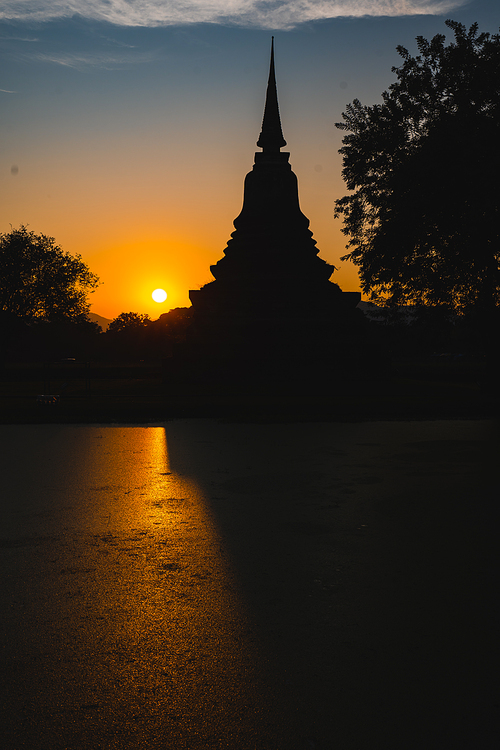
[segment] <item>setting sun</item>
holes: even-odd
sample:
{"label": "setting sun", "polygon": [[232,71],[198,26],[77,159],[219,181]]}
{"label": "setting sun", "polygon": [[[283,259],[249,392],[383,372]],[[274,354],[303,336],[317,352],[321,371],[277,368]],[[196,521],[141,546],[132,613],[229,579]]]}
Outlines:
{"label": "setting sun", "polygon": [[167,294],[165,290],[161,289],[157,289],[152,292],[152,297],[155,302],[160,303],[164,302],[167,298]]}

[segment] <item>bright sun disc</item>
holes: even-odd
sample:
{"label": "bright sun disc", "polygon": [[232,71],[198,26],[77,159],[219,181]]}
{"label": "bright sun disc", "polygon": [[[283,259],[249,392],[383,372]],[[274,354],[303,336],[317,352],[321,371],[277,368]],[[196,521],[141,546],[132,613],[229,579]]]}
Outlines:
{"label": "bright sun disc", "polygon": [[152,292],[152,297],[155,302],[160,303],[164,302],[167,298],[167,293],[162,289],[157,289]]}

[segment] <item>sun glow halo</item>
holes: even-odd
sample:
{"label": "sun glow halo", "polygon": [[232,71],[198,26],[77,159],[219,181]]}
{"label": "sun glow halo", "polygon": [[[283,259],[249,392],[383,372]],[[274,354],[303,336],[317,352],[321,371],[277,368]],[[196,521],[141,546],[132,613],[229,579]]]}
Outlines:
{"label": "sun glow halo", "polygon": [[165,290],[161,289],[157,289],[152,292],[152,297],[155,302],[160,303],[164,302],[167,298],[167,294]]}

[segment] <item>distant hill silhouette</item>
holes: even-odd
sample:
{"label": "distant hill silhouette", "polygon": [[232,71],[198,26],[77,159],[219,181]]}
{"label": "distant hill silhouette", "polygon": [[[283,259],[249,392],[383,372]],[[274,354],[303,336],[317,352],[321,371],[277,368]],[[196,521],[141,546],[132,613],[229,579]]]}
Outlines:
{"label": "distant hill silhouette", "polygon": [[95,313],[89,313],[89,319],[93,322],[98,324],[104,332],[107,331],[108,327],[112,320],[99,315]]}

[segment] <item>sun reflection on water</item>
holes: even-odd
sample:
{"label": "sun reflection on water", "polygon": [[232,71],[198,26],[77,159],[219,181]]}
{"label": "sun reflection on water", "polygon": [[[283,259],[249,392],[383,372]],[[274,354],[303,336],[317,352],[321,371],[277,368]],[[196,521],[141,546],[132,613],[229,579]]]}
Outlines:
{"label": "sun reflection on water", "polygon": [[[171,469],[165,429],[161,426],[147,427],[64,425],[10,427],[2,462],[5,489],[3,534],[9,545],[7,576],[14,604],[9,613],[10,651],[37,668],[21,676],[11,697],[12,715],[22,715],[27,702],[44,715],[62,717],[58,735],[64,746],[108,747],[112,750],[143,747],[190,748],[249,746],[256,708],[264,702],[252,626],[242,602],[206,492],[194,479]],[[196,477],[196,467],[187,445],[186,473]],[[36,722],[31,746],[37,747]]]}
{"label": "sun reflection on water", "polygon": [[133,428],[89,428],[86,450],[80,445],[90,501],[86,506],[86,569],[95,571],[86,580],[84,595],[85,618],[96,628],[92,646],[95,651],[91,672],[86,678],[90,691],[88,703],[107,695],[118,715],[134,711],[142,731],[156,731],[175,738],[179,748],[192,731],[193,722],[208,737],[216,725],[223,735],[233,723],[238,712],[238,731],[244,732],[246,720],[241,708],[242,679],[251,691],[257,683],[255,654],[241,648],[242,638],[249,628],[217,531],[201,488],[191,479],[171,471],[164,427]]}

